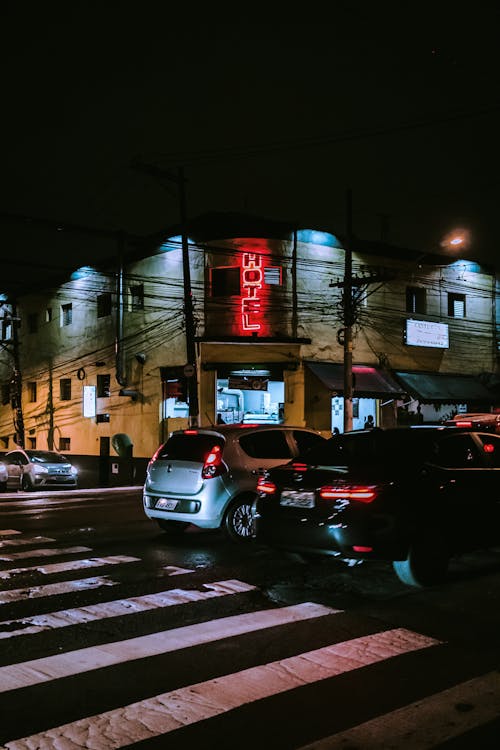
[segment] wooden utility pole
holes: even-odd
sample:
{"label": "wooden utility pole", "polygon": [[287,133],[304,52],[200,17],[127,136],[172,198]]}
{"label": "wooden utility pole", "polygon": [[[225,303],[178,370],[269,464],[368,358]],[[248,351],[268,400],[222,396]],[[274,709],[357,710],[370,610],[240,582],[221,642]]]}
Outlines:
{"label": "wooden utility pole", "polygon": [[184,375],[187,379],[188,392],[189,420],[190,426],[200,426],[198,389],[194,310],[190,275],[189,252],[187,228],[186,194],[184,168],[179,166],[176,175],[169,171],[156,166],[134,162],[132,168],[154,177],[161,182],[166,179],[176,184],[178,192],[179,208],[182,242],[183,281],[184,313],[186,340],[186,365],[184,369]]}
{"label": "wooden utility pole", "polygon": [[352,368],[353,362],[353,335],[352,330],[354,319],[354,314],[352,288],[352,194],[349,188],[346,194],[346,233],[345,252],[343,298],[344,347],[344,408],[343,412],[344,422],[344,432],[351,431],[353,426],[353,372]]}

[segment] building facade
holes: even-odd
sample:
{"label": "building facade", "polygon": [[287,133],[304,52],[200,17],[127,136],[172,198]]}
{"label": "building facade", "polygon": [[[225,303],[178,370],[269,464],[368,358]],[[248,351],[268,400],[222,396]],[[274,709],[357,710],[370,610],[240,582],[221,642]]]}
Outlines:
{"label": "building facade", "polygon": [[[226,422],[283,422],[311,427],[329,435],[334,428],[343,429],[343,308],[345,256],[341,240],[331,234],[273,226],[272,231],[204,229],[193,225],[189,230],[190,290],[194,314],[196,363],[187,360],[182,238],[172,235],[148,251],[126,253],[124,264],[79,269],[56,289],[30,293],[2,304],[0,450],[9,451],[24,438],[25,447],[57,450],[69,454],[86,469],[89,485],[141,481],[145,463],[171,430],[191,424],[188,402],[189,378],[194,378],[198,394],[200,426]],[[414,252],[384,245],[358,242],[352,254],[354,324],[353,375],[353,429],[362,428],[368,414],[381,426],[422,420],[434,423],[458,410],[491,409],[497,404],[488,386],[497,371],[497,296],[495,273],[470,261]]]}

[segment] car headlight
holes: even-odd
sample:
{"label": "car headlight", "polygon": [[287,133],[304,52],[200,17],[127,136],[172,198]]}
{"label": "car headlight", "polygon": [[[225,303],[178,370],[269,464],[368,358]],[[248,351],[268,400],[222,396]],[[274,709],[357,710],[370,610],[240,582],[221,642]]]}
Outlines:
{"label": "car headlight", "polygon": [[48,473],[48,469],[46,467],[39,465],[35,465],[34,464],[33,469],[34,474],[44,474]]}
{"label": "car headlight", "polygon": [[70,471],[73,476],[76,476],[78,473],[78,469],[76,467],[72,466],[71,465]]}

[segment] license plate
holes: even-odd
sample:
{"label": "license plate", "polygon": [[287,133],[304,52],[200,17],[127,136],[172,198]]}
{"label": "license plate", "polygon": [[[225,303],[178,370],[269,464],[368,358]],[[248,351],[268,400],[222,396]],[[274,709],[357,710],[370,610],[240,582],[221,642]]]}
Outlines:
{"label": "license plate", "polygon": [[171,510],[169,511],[175,510],[178,504],[178,500],[169,499],[165,498],[161,498],[157,500],[155,507],[160,509]]}
{"label": "license plate", "polygon": [[315,504],[314,492],[286,490],[281,492],[280,505],[287,506],[305,508],[313,508]]}

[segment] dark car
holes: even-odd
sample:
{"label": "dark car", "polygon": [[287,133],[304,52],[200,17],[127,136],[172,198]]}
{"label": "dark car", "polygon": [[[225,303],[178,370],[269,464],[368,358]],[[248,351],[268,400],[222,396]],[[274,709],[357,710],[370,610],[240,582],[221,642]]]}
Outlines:
{"label": "dark car", "polygon": [[250,541],[253,527],[252,506],[255,498],[258,475],[261,470],[283,463],[314,446],[326,443],[326,438],[311,429],[286,425],[236,424],[174,431],[164,445],[160,446],[148,465],[143,496],[145,514],[168,533],[181,533],[191,524],[207,529],[222,528],[233,541]]}
{"label": "dark car", "polygon": [[258,481],[259,496],[254,506],[254,535],[258,542],[298,552],[332,555],[348,561],[390,560],[400,580],[411,586],[424,586],[438,582],[445,577],[451,555],[500,543],[500,437],[492,434],[437,427],[383,429],[378,428],[334,437],[296,460],[268,471]]}
{"label": "dark car", "polygon": [[462,429],[467,429],[479,431],[493,432],[500,435],[500,414],[492,413],[465,413],[458,414],[443,423],[444,425],[456,427]]}

